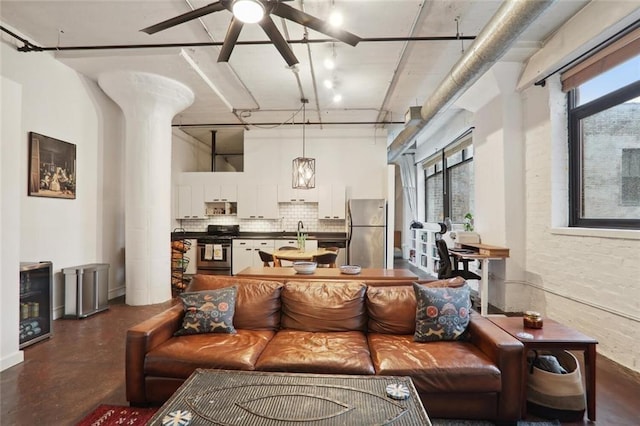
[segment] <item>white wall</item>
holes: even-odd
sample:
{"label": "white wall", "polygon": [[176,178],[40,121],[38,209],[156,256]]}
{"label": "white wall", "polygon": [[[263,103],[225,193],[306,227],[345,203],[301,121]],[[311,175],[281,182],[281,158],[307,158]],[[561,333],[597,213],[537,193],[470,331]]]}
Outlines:
{"label": "white wall", "polygon": [[[109,289],[112,297],[124,289],[122,251],[124,247],[122,176],[122,123],[119,110],[98,88],[95,84],[56,60],[50,54],[29,54],[17,52],[14,47],[2,42],[0,46],[2,61],[1,76],[22,86],[21,99],[11,108],[19,108],[20,125],[15,137],[2,140],[4,153],[5,144],[9,144],[11,155],[2,157],[2,168],[15,166],[16,174],[12,182],[18,190],[16,198],[2,204],[3,216],[18,203],[21,215],[8,223],[3,219],[2,232],[19,232],[19,261],[51,260],[54,267],[53,309],[56,317],[61,315],[64,302],[62,268],[94,262],[111,264]],[[28,150],[28,134],[29,130],[76,144],[77,172],[76,200],[68,200],[27,196]],[[17,309],[18,299],[2,296],[2,311]],[[17,282],[3,279],[2,286],[18,286]],[[2,328],[18,327],[16,313],[14,325],[3,323]],[[17,275],[17,271],[6,271],[2,274]]]}
{"label": "white wall", "polygon": [[[346,186],[347,198],[387,198],[389,183],[386,156],[386,132],[373,129],[350,129],[340,128],[312,129],[309,125],[306,130],[305,155],[316,159],[316,186],[322,185],[341,184]],[[257,183],[291,185],[292,160],[302,155],[302,132],[300,126],[267,130],[253,129],[244,132],[244,172],[237,173],[215,172],[201,174],[202,183],[213,175],[215,180],[221,184],[239,185],[245,183]],[[178,130],[174,130],[174,162],[172,169],[174,182],[179,183],[180,172],[198,169],[197,156],[202,155],[187,142],[189,137]],[[248,230],[277,231],[281,224],[275,220],[268,223],[257,223]],[[339,223],[319,224],[314,231],[324,230],[329,231],[344,230],[344,221],[322,221]],[[199,226],[200,230],[204,230],[208,221],[185,221],[190,231]],[[216,219],[214,223],[231,223],[226,220]],[[242,221],[241,228],[251,225],[248,221]],[[178,227],[182,224],[175,219],[173,227]],[[281,204],[281,213],[286,214],[288,210],[284,210]],[[232,219],[236,224],[238,219]]]}
{"label": "white wall", "polygon": [[0,110],[0,215],[0,279],[2,295],[0,306],[0,371],[23,361],[23,353],[19,349],[19,328],[18,324],[19,312],[19,260],[20,237],[17,226],[19,222],[21,207],[16,201],[20,196],[19,162],[15,160],[17,141],[21,140],[21,111],[22,87],[17,83],[3,77],[0,80],[0,93],[1,97]]}

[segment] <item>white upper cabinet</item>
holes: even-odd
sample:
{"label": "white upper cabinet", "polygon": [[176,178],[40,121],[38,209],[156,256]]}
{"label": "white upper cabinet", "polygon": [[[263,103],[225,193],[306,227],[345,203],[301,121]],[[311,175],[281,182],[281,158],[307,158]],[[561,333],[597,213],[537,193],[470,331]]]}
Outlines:
{"label": "white upper cabinet", "polygon": [[177,189],[178,197],[177,216],[176,214],[177,219],[198,219],[205,218],[204,185],[180,185]]}
{"label": "white upper cabinet", "polygon": [[308,189],[293,189],[290,184],[288,185],[278,185],[278,202],[282,203],[297,202],[318,202],[318,188]]}
{"label": "white upper cabinet", "polygon": [[279,219],[279,215],[277,185],[244,185],[239,188],[237,199],[238,205],[238,217],[242,219]]}
{"label": "white upper cabinet", "polygon": [[339,185],[335,184],[330,186],[320,186],[318,189],[318,219],[345,219],[346,215],[345,213],[346,209],[346,189],[344,185]]}
{"label": "white upper cabinet", "polygon": [[237,185],[213,185],[209,184],[204,187],[205,195],[205,202],[237,202]]}

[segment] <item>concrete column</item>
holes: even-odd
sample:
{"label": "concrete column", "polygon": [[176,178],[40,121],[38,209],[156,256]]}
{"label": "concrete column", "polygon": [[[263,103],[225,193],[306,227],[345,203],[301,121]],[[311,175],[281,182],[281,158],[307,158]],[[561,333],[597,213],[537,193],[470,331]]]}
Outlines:
{"label": "concrete column", "polygon": [[171,79],[157,75],[139,72],[115,71],[99,75],[99,85],[123,110],[126,122],[125,139],[125,239],[126,304],[143,305],[163,302],[171,298],[170,269],[171,265],[170,250],[171,212],[171,122],[173,117],[193,102],[194,94],[187,86]]}

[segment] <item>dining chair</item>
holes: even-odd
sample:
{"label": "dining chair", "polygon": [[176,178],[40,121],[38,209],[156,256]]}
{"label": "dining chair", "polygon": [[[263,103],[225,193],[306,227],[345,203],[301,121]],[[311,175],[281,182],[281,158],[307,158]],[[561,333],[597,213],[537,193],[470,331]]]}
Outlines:
{"label": "dining chair", "polygon": [[333,252],[329,252],[323,254],[314,256],[312,261],[316,262],[318,267],[336,268],[336,263],[337,253]]}
{"label": "dining chair", "polygon": [[[466,259],[453,255],[449,251],[445,240],[439,238],[436,243],[439,258],[438,279],[445,279],[455,277],[461,277],[467,280],[469,279],[480,280],[480,276],[468,270],[468,265],[471,259]],[[458,269],[458,262],[463,264],[463,269]],[[452,264],[451,258],[453,258],[455,263]]]}
{"label": "dining chair", "polygon": [[278,248],[278,250],[299,250],[299,248],[294,246],[285,246]]}
{"label": "dining chair", "polygon": [[271,262],[275,261],[274,260],[273,256],[270,254],[266,252],[260,250],[258,253],[262,262],[264,267],[271,267]]}

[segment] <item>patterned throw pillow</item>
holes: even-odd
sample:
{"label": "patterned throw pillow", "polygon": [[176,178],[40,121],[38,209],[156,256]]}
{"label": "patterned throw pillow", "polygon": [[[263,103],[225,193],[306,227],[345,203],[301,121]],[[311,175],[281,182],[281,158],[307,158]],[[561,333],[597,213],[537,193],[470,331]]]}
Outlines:
{"label": "patterned throw pillow", "polygon": [[418,342],[424,342],[448,340],[459,340],[465,331],[469,323],[469,313],[471,308],[470,289],[468,285],[454,288],[448,287],[430,288],[413,283],[417,301],[416,316],[416,327],[413,339]]}
{"label": "patterned throw pillow", "polygon": [[221,333],[236,334],[233,324],[237,286],[218,289],[194,292],[185,292],[179,295],[185,311],[182,327],[173,335],[177,336],[208,333]]}

